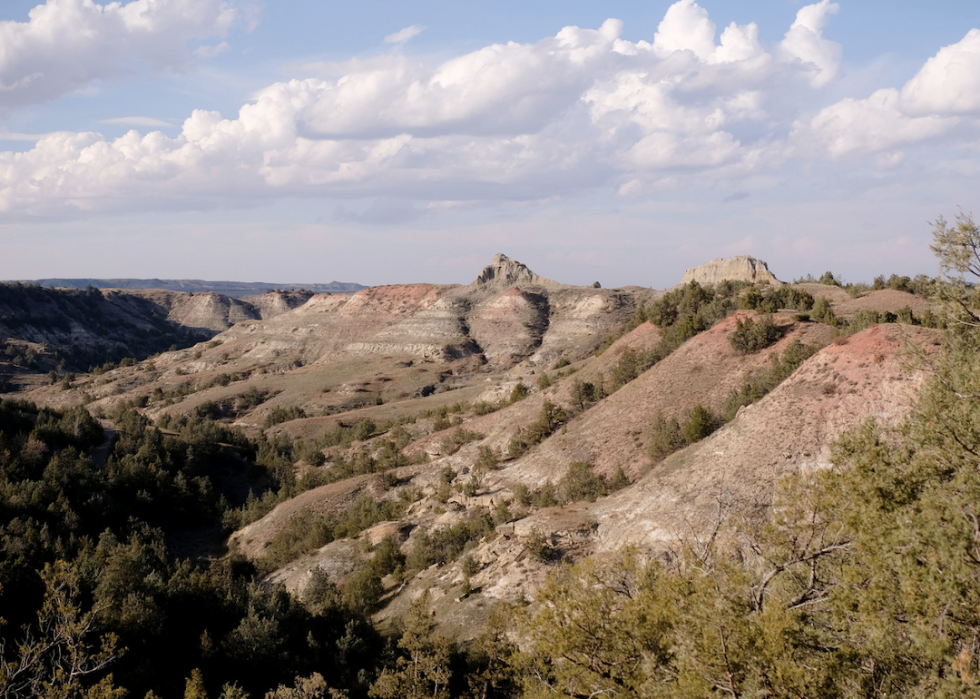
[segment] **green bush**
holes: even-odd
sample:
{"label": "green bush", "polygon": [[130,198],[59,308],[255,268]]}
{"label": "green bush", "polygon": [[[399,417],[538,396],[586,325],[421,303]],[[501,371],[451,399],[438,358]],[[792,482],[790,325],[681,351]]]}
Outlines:
{"label": "green bush", "polygon": [[440,454],[445,455],[455,454],[464,445],[471,442],[483,439],[485,436],[479,433],[465,430],[461,427],[457,427],[452,434],[442,441],[440,447]]}
{"label": "green bush", "polygon": [[501,403],[492,404],[485,401],[479,401],[473,405],[473,413],[477,416],[481,416],[492,413],[504,407]]}
{"label": "green bush", "polygon": [[641,359],[635,350],[628,346],[623,352],[616,364],[612,369],[610,373],[610,380],[614,391],[633,380],[641,373],[642,369]]}
{"label": "green bush", "polygon": [[838,325],[838,321],[830,303],[826,297],[819,297],[815,302],[810,315],[816,321],[835,327]]}
{"label": "green bush", "polygon": [[763,314],[757,324],[752,318],[737,319],[735,329],[729,336],[729,341],[733,349],[740,354],[748,354],[757,352],[773,344],[782,337],[782,332],[775,324],[771,314]]}
{"label": "green bush", "polygon": [[306,414],[303,409],[297,406],[275,406],[267,415],[263,424],[265,428],[271,427],[275,425],[298,419],[306,418]]}
{"label": "green bush", "polygon": [[688,418],[681,431],[686,441],[691,444],[698,442],[713,433],[720,425],[720,420],[707,408],[699,404],[693,407],[689,413]]}
{"label": "green bush", "polygon": [[533,559],[540,562],[548,562],[554,553],[547,536],[535,528],[536,529],[532,529],[524,543],[524,548]]}
{"label": "green bush", "polygon": [[571,399],[572,405],[578,407],[581,411],[593,403],[600,399],[600,392],[592,382],[586,382],[576,379],[573,383],[571,389]]}
{"label": "green bush", "polygon": [[510,458],[518,458],[534,446],[540,443],[566,422],[567,414],[564,409],[550,401],[546,400],[543,404],[537,421],[525,427],[517,429],[508,446],[508,454]]}
{"label": "green bush", "polygon": [[236,397],[236,405],[238,410],[243,411],[249,410],[263,403],[267,398],[266,392],[258,390],[256,387],[252,387]]}
{"label": "green bush", "polygon": [[365,419],[358,422],[354,427],[352,436],[355,441],[365,441],[374,435],[377,430],[376,424],[371,419]]}
{"label": "green bush", "polygon": [[473,466],[478,470],[495,470],[498,466],[500,462],[500,455],[499,450],[481,444],[478,448],[477,460]]}
{"label": "green bush", "polygon": [[377,604],[384,591],[380,577],[373,569],[371,565],[365,565],[355,570],[348,578],[342,592],[342,600],[345,606],[354,613],[364,615],[371,611]]}
{"label": "green bush", "polygon": [[521,505],[525,507],[532,505],[532,494],[527,485],[523,483],[519,483],[515,488],[514,493],[515,500]]}
{"label": "green bush", "polygon": [[612,478],[608,484],[608,489],[610,492],[614,492],[630,485],[630,481],[623,470],[622,466],[618,466]]}
{"label": "green bush", "polygon": [[511,404],[518,402],[526,398],[530,393],[529,388],[522,382],[515,385],[511,392],[509,400]]}
{"label": "green bush", "polygon": [[380,577],[395,573],[404,568],[406,558],[400,549],[400,545],[397,539],[391,535],[383,539],[375,551],[371,561],[371,569]]}
{"label": "green bush", "polygon": [[662,413],[658,412],[653,419],[651,430],[651,440],[648,449],[648,454],[654,463],[661,461],[685,445],[685,440],[679,423],[676,418],[665,418]]}
{"label": "green bush", "polygon": [[767,370],[746,380],[743,385],[731,393],[722,406],[722,417],[726,422],[734,419],[741,407],[749,405],[759,400],[790,376],[801,364],[818,351],[817,347],[800,343],[798,339],[794,339],[787,346],[780,357],[773,356],[770,366]]}
{"label": "green bush", "polygon": [[597,498],[608,494],[608,488],[604,478],[596,475],[592,464],[580,461],[570,463],[568,472],[559,482],[558,486],[565,502],[574,502],[584,500],[595,502]]}

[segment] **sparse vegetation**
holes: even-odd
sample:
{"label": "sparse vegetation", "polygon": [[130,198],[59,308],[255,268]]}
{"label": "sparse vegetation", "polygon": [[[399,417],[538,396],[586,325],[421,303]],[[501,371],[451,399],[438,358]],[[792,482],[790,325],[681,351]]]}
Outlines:
{"label": "sparse vegetation", "polygon": [[280,568],[304,554],[315,550],[337,539],[357,537],[361,532],[379,522],[398,519],[404,512],[407,503],[399,499],[379,502],[362,493],[351,506],[334,515],[317,515],[311,512],[304,512],[291,519],[288,525],[271,540],[263,556],[257,563],[260,570],[268,572]]}
{"label": "sparse vegetation", "polygon": [[483,439],[484,435],[474,432],[465,430],[458,426],[457,429],[448,437],[441,442],[440,453],[443,455],[450,455],[456,453],[464,445],[471,442]]}
{"label": "sparse vegetation", "polygon": [[518,458],[534,446],[541,442],[567,421],[567,415],[564,409],[550,401],[544,401],[537,421],[523,428],[518,428],[511,440],[508,447],[508,454],[510,458]]}
{"label": "sparse vegetation", "polygon": [[512,404],[520,401],[526,398],[530,393],[529,388],[522,382],[518,382],[513,388],[510,395],[509,402]]}
{"label": "sparse vegetation", "polygon": [[795,339],[788,344],[780,357],[773,356],[771,365],[765,372],[748,380],[727,398],[722,408],[722,417],[726,422],[734,419],[741,407],[749,405],[759,400],[790,376],[802,363],[816,352],[818,348],[808,345],[804,345]]}
{"label": "sparse vegetation", "polygon": [[757,352],[773,344],[782,337],[782,331],[775,324],[771,314],[766,314],[761,316],[758,323],[751,318],[746,318],[744,321],[740,318],[736,320],[736,327],[729,336],[729,341],[734,350],[741,354],[748,354]]}
{"label": "sparse vegetation", "polygon": [[[267,374],[254,385],[231,386],[259,371],[236,340],[224,354],[215,342],[181,354],[196,382],[177,383],[177,356],[136,367],[134,352],[102,357],[99,382],[53,365],[49,351],[36,350],[37,395],[69,401],[96,399],[118,436],[105,444],[101,426],[82,407],[59,411],[13,401],[0,402],[0,586],[0,694],[7,690],[5,670],[23,662],[22,638],[44,638],[53,588],[70,591],[61,607],[73,619],[92,620],[90,655],[107,638],[106,665],[72,686],[69,694],[193,697],[324,697],[765,696],[968,696],[976,688],[977,664],[976,459],[979,310],[970,284],[881,276],[869,285],[849,284],[829,273],[820,280],[858,296],[869,290],[938,290],[946,306],[940,313],[906,309],[835,312],[830,300],[790,288],[689,284],[637,309],[626,329],[651,321],[661,338],[650,350],[618,344],[598,361],[581,357],[589,339],[568,347],[551,369],[527,362],[523,379],[496,404],[476,399],[484,390],[501,391],[511,375],[479,356],[407,361],[396,355],[374,358],[357,383],[340,369],[315,367],[316,386],[352,388],[314,399]],[[632,415],[610,435],[595,440],[594,425],[610,424],[632,409],[622,395],[589,415],[590,409],[739,307],[744,310],[729,338],[736,353],[746,356],[772,346],[789,328],[785,311],[835,328],[793,328],[808,337],[837,337],[841,356],[870,344],[847,336],[878,322],[949,326],[942,352],[921,351],[933,372],[906,425],[881,435],[873,423],[847,433],[833,450],[836,467],[779,484],[774,508],[766,509],[769,485],[747,468],[748,506],[719,484],[717,507],[705,506],[697,481],[678,508],[701,508],[677,530],[692,530],[691,540],[672,541],[670,555],[649,560],[630,550],[582,560],[598,511],[585,505],[631,484],[620,462],[632,470],[645,438]],[[681,395],[656,397],[648,454],[654,463],[707,436],[791,375],[817,348],[786,340],[784,349],[744,380],[725,400],[703,390],[706,356],[693,346],[685,371],[699,384]],[[478,623],[498,574],[529,577],[541,572],[526,560],[552,564],[545,582],[512,610],[490,617],[487,632],[466,648],[457,648],[437,623]],[[937,224],[937,247],[947,271],[974,273],[980,263],[963,244],[980,236],[966,217],[953,227]],[[814,365],[821,406],[860,390],[856,373]],[[569,455],[549,473],[538,458],[508,464],[560,431],[570,436],[554,443]],[[361,538],[329,547],[344,554],[311,571],[307,585],[287,565],[332,542]],[[245,432],[221,423],[255,410],[266,428],[307,416],[300,404],[322,417],[279,430]],[[699,473],[701,449],[667,463],[652,479]],[[501,433],[540,402],[536,420],[517,429],[501,454]],[[27,344],[4,350],[20,379],[27,374]],[[467,420],[503,409],[508,412],[479,422],[490,443],[461,448],[485,438]],[[387,605],[386,644],[368,619]],[[210,398],[161,412],[191,393],[211,388]],[[885,362],[891,351],[876,345],[860,366]],[[536,528],[511,525],[534,508],[559,508],[533,514]],[[256,522],[226,553],[222,537]],[[430,388],[427,407],[413,414],[406,404]],[[284,578],[304,590],[300,599],[271,581]],[[440,459],[427,468],[405,468],[427,461],[437,441]],[[618,536],[607,507],[600,532]],[[294,501],[305,490],[361,476]],[[401,620],[408,597],[431,585]],[[470,400],[444,404],[457,388]],[[219,356],[230,365],[216,375],[212,360]],[[288,392],[265,409],[278,385]],[[297,366],[285,355],[269,367]],[[617,497],[616,508],[630,503],[630,492]]]}
{"label": "sparse vegetation", "polygon": [[573,502],[583,500],[595,502],[598,497],[604,496],[609,492],[609,488],[604,478],[595,474],[592,464],[585,462],[577,461],[571,463],[567,473],[560,481],[558,485],[562,498],[566,502]]}
{"label": "sparse vegetation", "polygon": [[676,417],[666,418],[659,411],[653,418],[650,443],[648,449],[648,455],[654,463],[661,461],[684,446],[686,442],[680,425]]}
{"label": "sparse vegetation", "polygon": [[263,424],[266,428],[286,422],[307,417],[305,412],[300,406],[280,406],[274,406],[267,415]]}

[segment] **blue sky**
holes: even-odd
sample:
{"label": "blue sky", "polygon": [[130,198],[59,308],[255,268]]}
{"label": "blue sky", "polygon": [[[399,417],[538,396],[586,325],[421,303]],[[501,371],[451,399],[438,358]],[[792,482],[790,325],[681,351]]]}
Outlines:
{"label": "blue sky", "polygon": [[929,249],[931,220],[974,209],[980,167],[980,13],[974,2],[778,1],[582,2],[252,2],[245,0],[135,0],[103,6],[90,0],[6,1],[0,6],[0,278],[81,277],[163,277],[305,282],[340,280],[374,284],[422,281],[467,283],[497,251],[523,261],[540,274],[569,283],[666,287],[678,281],[684,269],[715,257],[749,253],[766,260],[781,279],[832,270],[850,280],[868,280],[880,273],[937,273]]}

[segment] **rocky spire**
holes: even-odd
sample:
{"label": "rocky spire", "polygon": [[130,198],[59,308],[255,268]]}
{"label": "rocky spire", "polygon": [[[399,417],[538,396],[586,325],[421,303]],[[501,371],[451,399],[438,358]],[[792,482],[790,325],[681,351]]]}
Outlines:
{"label": "rocky spire", "polygon": [[538,276],[522,263],[511,259],[502,254],[497,254],[489,266],[485,267],[470,286],[477,288],[507,288],[522,284],[543,286],[550,287],[559,285],[554,281]]}

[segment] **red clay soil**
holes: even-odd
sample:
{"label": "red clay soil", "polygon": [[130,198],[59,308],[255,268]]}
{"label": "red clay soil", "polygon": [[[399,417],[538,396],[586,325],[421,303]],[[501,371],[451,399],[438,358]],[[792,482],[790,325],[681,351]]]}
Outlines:
{"label": "red clay soil", "polygon": [[832,331],[828,326],[814,323],[793,324],[789,314],[777,314],[777,323],[787,332],[784,338],[772,346],[756,354],[740,355],[730,345],[729,336],[739,318],[756,316],[752,311],[741,311],[687,342],[666,359],[568,424],[566,432],[554,436],[520,460],[515,471],[523,479],[540,482],[559,479],[572,461],[586,461],[592,463],[599,474],[611,475],[619,465],[632,478],[648,463],[647,451],[651,421],[656,413],[681,420],[692,407],[699,404],[717,412],[731,392],[751,376],[769,367],[773,356],[780,353],[794,338],[811,345],[822,346],[829,342]]}
{"label": "red clay soil", "polygon": [[599,522],[599,549],[612,551],[627,541],[649,546],[706,531],[721,508],[744,513],[763,510],[770,504],[780,479],[787,474],[825,468],[831,465],[831,445],[845,431],[873,417],[883,429],[894,428],[907,414],[926,375],[906,357],[906,346],[917,345],[932,353],[939,348],[941,331],[891,324],[872,327],[839,344],[831,344],[804,364],[795,374],[756,404],[743,409],[736,419],[710,437],[668,458],[630,488],[598,502],[592,513]]}

